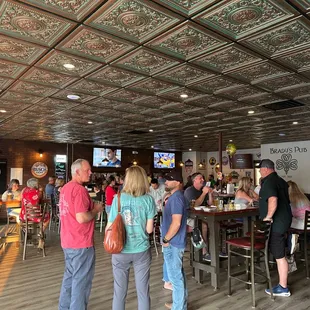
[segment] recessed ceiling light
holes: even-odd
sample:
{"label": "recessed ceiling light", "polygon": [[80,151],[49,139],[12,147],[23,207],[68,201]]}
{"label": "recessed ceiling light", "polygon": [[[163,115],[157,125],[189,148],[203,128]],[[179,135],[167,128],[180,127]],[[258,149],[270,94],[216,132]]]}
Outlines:
{"label": "recessed ceiling light", "polygon": [[198,135],[194,135],[195,138],[198,138]]}
{"label": "recessed ceiling light", "polygon": [[256,112],[252,110],[251,110],[247,112],[249,113],[247,114],[254,114]]}
{"label": "recessed ceiling light", "polygon": [[299,122],[295,121],[294,120],[293,125],[297,125],[298,123]]}
{"label": "recessed ceiling light", "polygon": [[93,122],[92,121],[88,121],[88,124],[93,124]]}
{"label": "recessed ceiling light", "polygon": [[80,99],[80,96],[76,95],[72,95],[70,94],[66,96],[68,97],[67,98],[72,100],[76,100]]}
{"label": "recessed ceiling light", "polygon": [[283,133],[279,133],[279,136],[285,136],[287,134]]}
{"label": "recessed ceiling light", "polygon": [[73,69],[76,67],[74,65],[70,63],[67,63],[62,65],[67,69]]}
{"label": "recessed ceiling light", "polygon": [[105,144],[105,141],[102,141],[102,144]]}
{"label": "recessed ceiling light", "polygon": [[229,140],[229,142],[233,142],[233,140]]}
{"label": "recessed ceiling light", "polygon": [[153,129],[149,129],[149,132],[153,132]]}
{"label": "recessed ceiling light", "polygon": [[188,98],[188,95],[186,94],[181,94],[180,97],[186,99],[184,98]]}
{"label": "recessed ceiling light", "polygon": [[189,151],[192,151],[191,147],[190,149],[189,147]]}
{"label": "recessed ceiling light", "polygon": [[6,113],[7,111],[3,109],[2,110],[1,108],[0,113]]}

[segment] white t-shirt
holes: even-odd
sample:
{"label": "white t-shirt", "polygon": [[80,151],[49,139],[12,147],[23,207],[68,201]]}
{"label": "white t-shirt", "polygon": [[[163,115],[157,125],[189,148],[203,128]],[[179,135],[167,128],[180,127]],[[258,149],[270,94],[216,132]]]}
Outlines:
{"label": "white t-shirt", "polygon": [[163,200],[165,193],[165,185],[161,183],[157,189],[153,189],[152,185],[151,187],[150,185],[150,193],[149,193],[154,199],[157,210],[161,210],[162,208]]}
{"label": "white t-shirt", "polygon": [[258,196],[261,188],[261,185],[258,185],[254,190],[254,191]]}

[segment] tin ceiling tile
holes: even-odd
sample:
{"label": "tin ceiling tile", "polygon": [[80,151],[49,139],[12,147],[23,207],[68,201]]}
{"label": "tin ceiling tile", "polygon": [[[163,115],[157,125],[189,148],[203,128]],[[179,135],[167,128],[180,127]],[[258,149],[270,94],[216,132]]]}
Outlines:
{"label": "tin ceiling tile", "polygon": [[89,0],[60,0],[62,1],[56,0],[20,0],[20,1],[31,4],[44,10],[60,15],[76,21],[80,21],[88,15],[105,0],[95,0],[97,1]]}
{"label": "tin ceiling tile", "polygon": [[0,32],[4,34],[47,46],[51,46],[59,40],[70,31],[71,31],[76,24],[70,21],[42,11],[8,0],[4,0],[0,6]]}
{"label": "tin ceiling tile", "polygon": [[228,75],[233,77],[244,81],[249,82],[255,83],[274,78],[281,76],[290,74],[290,71],[278,66],[268,61],[258,64],[252,65],[248,67],[244,68],[228,73]]}
{"label": "tin ceiling tile", "polygon": [[[40,60],[36,65],[37,66],[45,69],[62,73],[75,76],[84,76],[89,73],[99,68],[101,64],[87,59],[78,57],[71,54],[65,53],[57,50],[53,50]],[[73,65],[73,68],[67,68],[63,65],[69,65],[67,64]]]}
{"label": "tin ceiling tile", "polygon": [[130,86],[127,88],[129,89],[140,92],[146,93],[152,95],[156,95],[178,88],[178,86],[152,78],[151,78],[144,80]]}
{"label": "tin ceiling tile", "polygon": [[306,46],[310,44],[310,22],[303,17],[299,17],[291,21],[285,23],[275,28],[266,31],[262,33],[240,41],[241,42],[246,45],[258,52],[265,54],[270,57],[274,57],[301,47]]}
{"label": "tin ceiling tile", "polygon": [[160,4],[165,6],[172,10],[173,10],[181,14],[186,16],[190,16],[215,3],[219,2],[219,0],[153,0]]}
{"label": "tin ceiling tile", "polygon": [[220,77],[215,77],[211,79],[207,79],[198,83],[191,85],[191,87],[208,93],[213,93],[221,89],[231,88],[239,86],[246,85],[240,81],[232,79],[228,77],[222,76],[218,76]]}
{"label": "tin ceiling tile", "polygon": [[86,21],[85,24],[124,38],[137,43],[143,43],[169,28],[175,25],[181,21],[181,17],[149,1],[133,0],[122,0],[120,1],[111,1],[102,6],[99,10]]}
{"label": "tin ceiling tile", "polygon": [[126,70],[115,67],[109,66],[107,66],[103,68],[98,70],[92,74],[86,77],[88,78],[88,79],[119,87],[124,87],[131,84],[135,83],[135,82],[146,78],[146,76],[142,75]]}
{"label": "tin ceiling tile", "polygon": [[234,69],[241,68],[248,65],[256,63],[262,60],[262,58],[257,56],[251,52],[234,43],[230,46],[207,53],[190,61],[193,63],[218,72],[223,73]]}
{"label": "tin ceiling tile", "polygon": [[304,96],[310,95],[310,85],[308,84],[308,85],[299,87],[301,86],[292,87],[291,89],[285,90],[281,90],[277,92],[280,95],[290,99],[294,98],[298,98]]}
{"label": "tin ceiling tile", "polygon": [[98,96],[104,95],[114,91],[118,89],[118,88],[106,85],[85,79],[81,79],[68,87],[68,89],[76,91],[83,93],[90,94]]}
{"label": "tin ceiling tile", "polygon": [[[0,59],[0,76],[12,78],[16,78],[25,71],[28,67],[24,65],[8,61]],[[1,45],[1,42],[0,44]],[[1,47],[0,48],[1,50]]]}
{"label": "tin ceiling tile", "polygon": [[299,72],[310,69],[310,48],[309,48],[301,50],[295,51],[287,55],[277,57],[275,60],[283,64],[284,65],[288,66],[295,70],[298,70]]}
{"label": "tin ceiling tile", "polygon": [[42,97],[34,96],[27,94],[9,91],[7,92],[1,96],[1,99],[8,100],[9,100],[26,103],[30,104],[34,104],[38,102],[43,99]]}
{"label": "tin ceiling tile", "polygon": [[280,3],[274,0],[258,0],[254,1],[250,0],[224,0],[215,5],[194,17],[194,20],[199,22],[236,40],[263,29],[284,21],[296,15],[297,13],[294,9],[283,1]]}
{"label": "tin ceiling tile", "polygon": [[139,93],[124,89],[122,89],[108,94],[104,96],[106,98],[128,102],[134,102],[138,100],[140,100],[146,97],[145,95]]}
{"label": "tin ceiling tile", "polygon": [[70,53],[89,58],[96,61],[105,62],[109,62],[121,56],[135,47],[134,44],[124,40],[116,38],[117,37],[83,26],[79,26],[77,29],[58,45],[57,48],[66,51]]}
{"label": "tin ceiling tile", "polygon": [[74,102],[84,103],[91,100],[95,99],[97,96],[85,94],[80,91],[73,90],[67,89],[63,89],[65,90],[61,90],[53,95],[52,97],[55,98],[64,100],[68,100],[68,97],[66,96],[72,95],[76,95],[80,97],[79,99],[75,99]]}
{"label": "tin ceiling tile", "polygon": [[27,73],[22,76],[21,79],[27,81],[54,87],[63,88],[67,86],[69,84],[77,80],[77,78],[75,77],[70,76],[54,72],[41,69],[37,68],[31,68]]}
{"label": "tin ceiling tile", "polygon": [[280,77],[270,80],[262,82],[256,84],[256,86],[269,90],[274,91],[292,87],[299,85],[301,86],[304,85],[309,84],[310,87],[310,80],[308,80],[302,77],[295,74],[291,74],[293,75],[289,75]]}
{"label": "tin ceiling tile", "polygon": [[10,90],[22,93],[26,93],[31,94],[38,96],[47,97],[57,92],[60,89],[44,86],[32,83],[30,83],[22,81],[18,81]]}
{"label": "tin ceiling tile", "polygon": [[14,79],[4,78],[6,77],[0,77],[0,91],[5,90],[8,86],[14,82]]}
{"label": "tin ceiling tile", "polygon": [[290,0],[290,2],[296,6],[301,10],[309,15],[310,13],[310,4],[309,0]]}
{"label": "tin ceiling tile", "polygon": [[135,71],[136,72],[149,75],[153,75],[161,71],[173,67],[181,62],[177,60],[142,47],[141,47],[126,55],[113,63],[115,65],[119,67]]}
{"label": "tin ceiling tile", "polygon": [[188,60],[201,54],[215,49],[224,45],[228,43],[226,39],[220,36],[215,33],[210,31],[205,28],[195,24],[189,21],[185,21],[185,22],[168,31],[149,42],[145,44],[151,48],[170,55],[179,58],[183,60]]}
{"label": "tin ceiling tile", "polygon": [[185,86],[199,81],[215,75],[215,74],[209,71],[206,71],[195,66],[186,64],[181,65],[155,75],[155,77],[168,81],[176,83],[180,85]]}
{"label": "tin ceiling tile", "polygon": [[46,48],[19,40],[4,36],[5,35],[0,35],[0,58],[21,63],[30,65],[34,62],[48,50]]}

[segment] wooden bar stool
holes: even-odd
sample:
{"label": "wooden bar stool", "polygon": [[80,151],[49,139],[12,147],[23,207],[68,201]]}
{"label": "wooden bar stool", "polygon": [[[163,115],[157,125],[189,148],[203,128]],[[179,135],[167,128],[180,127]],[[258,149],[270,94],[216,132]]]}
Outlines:
{"label": "wooden bar stool", "polygon": [[[226,242],[228,246],[228,296],[231,296],[232,291],[231,288],[231,279],[233,278],[246,284],[251,287],[252,299],[252,307],[256,307],[255,292],[255,275],[260,276],[265,278],[265,283],[267,280],[271,295],[271,299],[274,300],[272,289],[269,267],[268,261],[269,251],[269,239],[270,235],[271,223],[269,222],[263,222],[262,224],[264,228],[259,235],[259,239],[255,233],[255,227],[258,222],[251,221],[251,231],[250,238],[248,237],[236,238],[227,240]],[[231,260],[232,256],[244,257],[246,261],[245,262],[246,267],[245,270],[239,271],[231,274]],[[259,260],[263,257],[265,264],[265,270],[266,274],[262,274],[263,269],[255,265],[255,253],[257,253]],[[240,276],[246,274],[247,279],[243,280]],[[255,272],[259,269],[260,273]]]}

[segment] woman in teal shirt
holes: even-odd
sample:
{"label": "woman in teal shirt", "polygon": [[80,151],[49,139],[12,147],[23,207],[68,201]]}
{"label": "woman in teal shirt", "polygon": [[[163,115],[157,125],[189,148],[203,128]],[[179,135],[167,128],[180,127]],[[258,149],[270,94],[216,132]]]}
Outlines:
{"label": "woman in teal shirt", "polygon": [[[121,211],[126,231],[126,242],[124,248],[121,253],[112,255],[112,261],[114,280],[114,285],[113,310],[124,310],[129,278],[129,271],[132,264],[134,266],[135,280],[138,299],[138,310],[150,310],[150,304],[149,281],[150,276],[151,254],[149,240],[149,235],[153,230],[153,219],[156,214],[156,208],[154,200],[149,194],[149,185],[146,173],[144,169],[138,166],[132,166],[126,170],[126,174],[123,188],[120,199],[121,207]],[[118,213],[117,195],[113,201],[109,218],[106,230],[111,226]]]}

